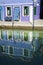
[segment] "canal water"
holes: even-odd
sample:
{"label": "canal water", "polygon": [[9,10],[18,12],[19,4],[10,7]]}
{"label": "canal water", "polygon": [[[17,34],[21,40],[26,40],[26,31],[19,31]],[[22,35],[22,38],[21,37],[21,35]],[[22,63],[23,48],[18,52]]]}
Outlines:
{"label": "canal water", "polygon": [[[32,59],[30,60],[30,58],[28,58],[28,60],[25,60],[24,58],[15,58],[15,57],[13,57],[12,55],[8,55],[1,52],[0,52],[0,64],[2,65],[2,64],[6,64],[6,65],[14,65],[15,64],[15,65],[22,65],[23,63],[24,65],[28,65],[29,64],[29,65],[32,65],[33,64],[33,65],[38,65],[38,64],[41,65],[42,64],[43,65],[43,31],[28,31],[28,30],[11,30],[11,29],[7,29],[5,30],[5,29],[0,29],[0,41],[2,40],[6,40],[9,41],[10,40],[10,41],[13,41],[14,40],[15,42],[18,42],[18,45],[21,45],[19,44],[19,41],[25,43],[23,45],[26,44],[27,45],[31,43],[33,47],[32,48],[34,53],[33,56],[32,55],[28,55],[28,52],[25,50],[27,54],[23,53],[24,55],[26,55],[24,56],[25,57],[25,56],[28,57],[28,56],[32,56]],[[3,44],[0,42],[0,45]],[[10,53],[12,53],[11,51]],[[5,50],[4,51],[5,52]],[[16,52],[15,53],[16,54]],[[7,43],[7,42],[6,42]],[[11,45],[11,44],[10,44]],[[25,47],[25,46],[24,46]],[[28,46],[27,47],[28,47]],[[27,49],[27,48],[26,48]],[[8,51],[8,50],[7,50]],[[29,61],[28,61],[29,60]]]}

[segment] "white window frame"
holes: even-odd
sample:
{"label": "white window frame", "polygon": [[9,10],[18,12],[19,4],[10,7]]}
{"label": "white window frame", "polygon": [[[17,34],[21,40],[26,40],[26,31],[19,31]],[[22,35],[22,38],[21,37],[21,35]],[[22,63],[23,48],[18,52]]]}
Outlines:
{"label": "white window frame", "polygon": [[[6,15],[7,17],[11,17],[12,15],[12,7],[10,6],[6,6]],[[11,16],[8,16],[7,13],[7,7],[11,7]]]}
{"label": "white window frame", "polygon": [[25,6],[30,7],[26,5],[24,6],[22,6],[22,15],[25,16],[29,16],[29,13],[28,15],[24,15],[24,8]]}

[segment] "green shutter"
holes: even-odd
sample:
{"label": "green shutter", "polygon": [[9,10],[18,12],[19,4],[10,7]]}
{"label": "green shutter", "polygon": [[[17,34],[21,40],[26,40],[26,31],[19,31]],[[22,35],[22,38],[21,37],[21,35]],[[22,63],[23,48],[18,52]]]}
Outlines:
{"label": "green shutter", "polygon": [[36,7],[34,7],[34,15],[36,15]]}

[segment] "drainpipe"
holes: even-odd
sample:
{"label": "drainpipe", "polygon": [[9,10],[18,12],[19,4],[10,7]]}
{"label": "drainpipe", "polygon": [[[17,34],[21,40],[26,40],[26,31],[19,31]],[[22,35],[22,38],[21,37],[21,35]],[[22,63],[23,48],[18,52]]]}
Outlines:
{"label": "drainpipe", "polygon": [[33,1],[33,25],[32,29],[34,32],[34,0]]}

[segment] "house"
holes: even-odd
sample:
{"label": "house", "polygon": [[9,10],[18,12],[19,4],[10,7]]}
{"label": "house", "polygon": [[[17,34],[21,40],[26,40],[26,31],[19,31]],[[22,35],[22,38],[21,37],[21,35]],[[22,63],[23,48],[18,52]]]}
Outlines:
{"label": "house", "polygon": [[[33,37],[32,36],[33,31],[24,31],[20,30],[22,31],[14,30],[6,30],[8,29],[4,30],[3,29],[1,30],[0,31],[0,50],[1,52],[12,56],[19,57],[25,57],[29,59],[29,58],[33,58],[33,54],[35,50],[36,51],[39,47],[38,48],[39,45],[37,37],[38,39],[38,35],[37,36],[35,32],[36,37],[34,41],[34,47],[32,44]],[[34,20],[35,20],[39,19],[40,15],[39,16],[40,12],[40,1],[38,0],[34,0],[34,2],[33,4],[33,0],[0,0],[0,22],[6,21],[4,23],[7,21],[8,24],[9,20],[11,22],[32,22],[33,20],[33,14],[34,16]],[[34,8],[33,7],[34,4]],[[34,11],[32,10],[34,9]],[[38,34],[38,32],[36,33]],[[36,44],[36,42],[37,42],[37,43]]]}
{"label": "house", "polygon": [[28,22],[32,22],[33,20],[33,13],[34,15],[34,20],[36,20],[40,18],[40,0],[34,0],[34,12],[33,9],[33,0],[0,0],[0,19],[1,23],[3,21],[9,21],[20,22],[18,21],[22,22],[26,22],[24,21]]}

